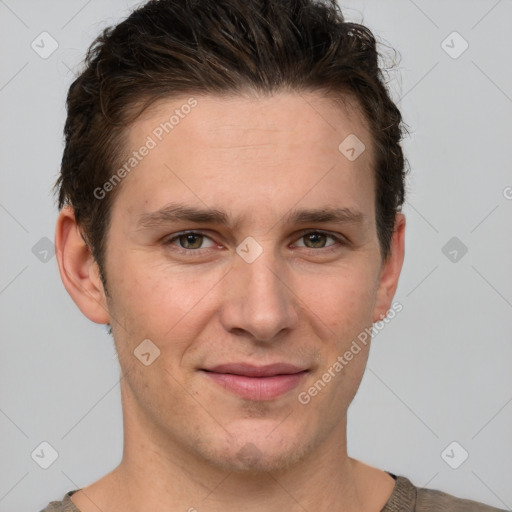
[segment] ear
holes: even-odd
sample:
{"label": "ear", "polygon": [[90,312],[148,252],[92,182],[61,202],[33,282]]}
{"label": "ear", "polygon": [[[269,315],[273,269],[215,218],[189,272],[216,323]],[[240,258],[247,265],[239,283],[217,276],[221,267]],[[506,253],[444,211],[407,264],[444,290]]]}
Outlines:
{"label": "ear", "polygon": [[67,291],[77,306],[86,317],[95,323],[106,324],[110,322],[104,289],[100,277],[99,268],[88,246],[83,239],[75,219],[74,210],[68,206],[64,206],[60,212],[57,220],[55,238],[56,256],[62,281]]}
{"label": "ear", "polygon": [[386,316],[394,297],[403,263],[405,251],[405,229],[406,221],[405,216],[401,213],[397,213],[395,220],[395,225],[392,237],[389,255],[385,262],[383,262],[377,289],[377,296],[373,316],[373,323],[381,320]]}

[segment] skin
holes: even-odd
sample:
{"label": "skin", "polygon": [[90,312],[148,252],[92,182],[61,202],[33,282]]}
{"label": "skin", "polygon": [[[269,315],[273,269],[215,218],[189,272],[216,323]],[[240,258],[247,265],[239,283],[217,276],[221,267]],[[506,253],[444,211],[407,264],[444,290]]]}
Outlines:
{"label": "skin", "polygon": [[[72,500],[82,512],[126,512],[143,510],[254,511],[311,510],[380,511],[393,491],[394,481],[387,473],[347,456],[346,413],[363,377],[368,355],[369,343],[306,406],[298,402],[298,393],[309,389],[348,348],[359,333],[384,317],[392,304],[404,258],[405,217],[398,213],[389,258],[382,262],[376,231],[372,141],[365,120],[352,101],[344,109],[316,93],[280,93],[268,98],[250,94],[235,97],[195,96],[199,104],[123,179],[112,209],[105,268],[109,297],[105,294],[94,259],[82,239],[71,208],[65,207],[58,217],[55,241],[60,274],[67,290],[84,315],[94,322],[111,324],[122,373],[121,386],[124,428],[124,452],[120,465],[103,478],[74,494]],[[284,361],[309,370],[297,388],[270,401],[243,399],[211,381],[199,368],[239,361],[260,365]],[[176,222],[138,230],[140,215],[157,210],[172,201],[196,207],[225,209],[230,219],[239,219],[237,226]],[[327,205],[357,209],[366,216],[361,224],[314,223],[301,225],[282,222],[291,209],[321,208]],[[129,133],[129,150],[139,148],[159,123],[187,101],[186,97],[160,101],[133,124]],[[365,143],[366,150],[353,162],[340,153],[337,146],[351,133]],[[133,353],[143,339],[151,339],[161,354],[147,367]],[[250,235],[264,250],[256,260],[248,264],[235,250]],[[304,229],[327,232],[347,238],[347,245],[339,244],[328,234],[315,239],[300,233]],[[166,240],[186,229],[201,232],[195,239]]]}

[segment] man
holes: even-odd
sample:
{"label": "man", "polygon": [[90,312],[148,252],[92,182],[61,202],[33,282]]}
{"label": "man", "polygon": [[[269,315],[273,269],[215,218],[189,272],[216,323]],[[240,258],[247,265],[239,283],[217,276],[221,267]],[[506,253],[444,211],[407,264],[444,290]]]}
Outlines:
{"label": "man", "polygon": [[370,344],[362,334],[394,310],[393,300],[404,258],[404,159],[400,145],[403,130],[401,116],[382,82],[374,37],[366,27],[345,22],[334,2],[221,0],[215,1],[160,0],[146,3],[116,27],[106,30],[91,46],[84,71],[70,87],[61,174],[58,181],[60,211],[56,231],[57,260],[64,285],[82,313],[94,322],[110,325],[120,362],[125,447],[120,465],[96,483],[68,492],[61,502],[52,502],[45,510],[132,512],[144,510],[223,511],[430,511],[437,510],[494,511],[492,507],[413,485],[407,478],[365,464],[347,455],[346,413],[363,377]]}

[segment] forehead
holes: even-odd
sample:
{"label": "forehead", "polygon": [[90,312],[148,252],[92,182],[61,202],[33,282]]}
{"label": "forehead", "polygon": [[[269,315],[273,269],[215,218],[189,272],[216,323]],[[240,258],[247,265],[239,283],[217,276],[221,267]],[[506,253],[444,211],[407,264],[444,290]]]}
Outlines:
{"label": "forehead", "polygon": [[130,142],[135,143],[142,136],[150,133],[158,142],[172,134],[176,140],[181,132],[183,139],[192,133],[195,142],[204,144],[211,147],[218,147],[227,139],[237,136],[256,140],[260,134],[262,138],[270,136],[277,142],[282,141],[284,136],[289,144],[291,135],[298,142],[308,142],[313,143],[323,140],[329,144],[352,133],[356,133],[369,142],[369,127],[356,99],[350,95],[328,96],[319,92],[282,92],[271,95],[262,95],[248,90],[242,94],[204,95],[185,95],[178,97],[157,100],[133,123],[129,130]]}
{"label": "forehead", "polygon": [[[177,198],[188,197],[188,203],[218,208],[222,205],[261,212],[263,203],[267,212],[289,209],[298,203],[310,207],[329,204],[371,212],[373,201],[373,149],[366,121],[354,101],[348,97],[343,105],[317,93],[280,93],[271,96],[244,95],[240,96],[191,95],[156,101],[129,129],[127,157],[144,146],[151,147],[124,180],[116,202],[124,200],[129,210],[135,213],[161,207]],[[351,149],[362,153],[353,160]]]}

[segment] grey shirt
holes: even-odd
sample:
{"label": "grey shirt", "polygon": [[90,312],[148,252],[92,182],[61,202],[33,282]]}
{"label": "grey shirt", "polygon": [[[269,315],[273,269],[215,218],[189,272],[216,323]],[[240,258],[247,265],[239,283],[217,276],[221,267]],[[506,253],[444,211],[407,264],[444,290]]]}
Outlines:
{"label": "grey shirt", "polygon": [[[394,489],[390,497],[381,512],[506,512],[505,509],[498,509],[475,501],[459,498],[441,491],[432,489],[420,488],[413,485],[409,479],[403,476],[397,476],[389,472],[388,473],[396,480]],[[73,494],[80,489],[76,489],[65,494],[62,501],[51,501],[48,506],[39,512],[81,512],[70,499]]]}

